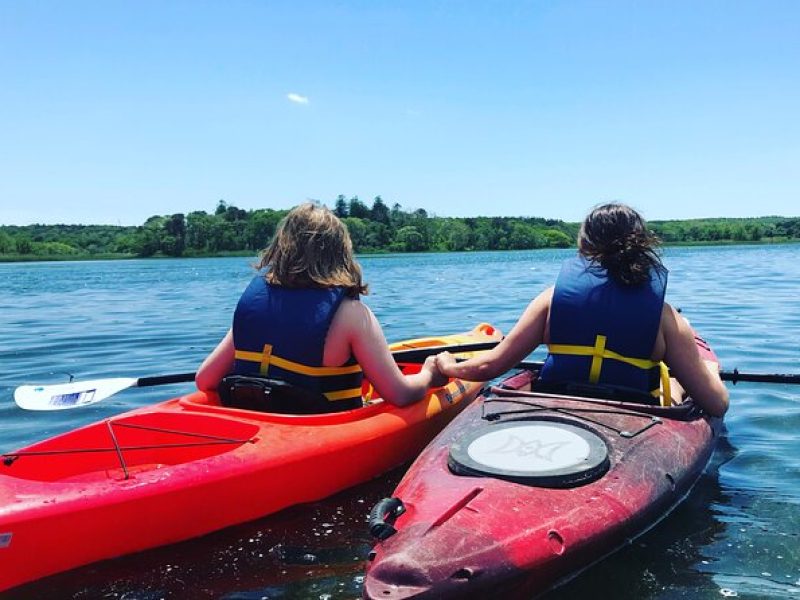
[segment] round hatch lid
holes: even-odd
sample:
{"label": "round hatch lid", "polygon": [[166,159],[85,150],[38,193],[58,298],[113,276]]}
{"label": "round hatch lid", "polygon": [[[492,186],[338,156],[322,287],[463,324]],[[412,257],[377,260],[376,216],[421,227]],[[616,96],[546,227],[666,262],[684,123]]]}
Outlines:
{"label": "round hatch lid", "polygon": [[525,420],[489,425],[471,433],[451,445],[448,462],[451,471],[457,474],[475,476],[489,476],[534,486],[559,488],[572,487],[594,481],[609,469],[608,448],[600,436],[587,429],[568,423],[546,420]]}

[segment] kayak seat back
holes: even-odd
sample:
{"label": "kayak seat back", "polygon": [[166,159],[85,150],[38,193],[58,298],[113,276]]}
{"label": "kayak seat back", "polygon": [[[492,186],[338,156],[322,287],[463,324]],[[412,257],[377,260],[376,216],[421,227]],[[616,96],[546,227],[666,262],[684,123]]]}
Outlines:
{"label": "kayak seat back", "polygon": [[656,406],[660,405],[659,399],[644,391],[623,386],[607,384],[594,384],[583,382],[562,381],[558,382],[543,382],[536,380],[533,386],[534,391],[539,392],[609,400]]}
{"label": "kayak seat back", "polygon": [[221,404],[226,407],[282,414],[317,414],[337,412],[362,407],[361,399],[356,399],[351,402],[338,401],[332,403],[324,394],[296,386],[278,379],[247,375],[229,375],[222,379],[218,389]]}

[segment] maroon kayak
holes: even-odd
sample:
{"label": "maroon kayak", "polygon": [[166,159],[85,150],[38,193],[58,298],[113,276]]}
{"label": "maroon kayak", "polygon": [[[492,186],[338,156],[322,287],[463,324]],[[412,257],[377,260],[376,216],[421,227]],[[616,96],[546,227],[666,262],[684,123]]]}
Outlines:
{"label": "maroon kayak", "polygon": [[363,595],[371,599],[533,597],[555,587],[651,528],[685,497],[710,460],[722,421],[705,415],[689,400],[680,406],[666,407],[584,397],[530,392],[534,374],[524,370],[487,391],[440,434],[416,460],[391,497],[382,501],[371,511],[370,530],[380,541],[370,555]]}

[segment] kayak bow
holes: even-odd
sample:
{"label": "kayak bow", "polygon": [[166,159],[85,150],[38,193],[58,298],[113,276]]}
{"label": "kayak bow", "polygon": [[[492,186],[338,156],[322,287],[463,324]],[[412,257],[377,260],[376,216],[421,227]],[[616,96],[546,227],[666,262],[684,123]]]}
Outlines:
{"label": "kayak bow", "polygon": [[531,598],[548,591],[643,533],[669,513],[687,494],[710,460],[722,421],[705,415],[689,400],[680,406],[664,407],[530,391],[536,374],[525,370],[510,377],[484,394],[461,414],[417,458],[390,498],[377,503],[370,516],[370,531],[379,541],[370,556],[363,596],[370,599]]}

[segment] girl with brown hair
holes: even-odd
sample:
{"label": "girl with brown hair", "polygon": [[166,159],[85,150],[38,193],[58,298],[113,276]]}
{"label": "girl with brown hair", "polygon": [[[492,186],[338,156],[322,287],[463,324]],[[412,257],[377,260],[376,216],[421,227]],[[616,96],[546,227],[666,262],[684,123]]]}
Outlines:
{"label": "girl with brown hair", "polygon": [[[690,325],[674,308],[664,301],[667,273],[657,253],[658,240],[637,212],[624,204],[612,203],[596,207],[586,218],[580,230],[577,255],[564,263],[555,285],[542,292],[531,302],[509,334],[494,349],[459,364],[448,352],[437,355],[437,365],[444,375],[475,381],[490,380],[509,370],[542,343],[548,344],[549,353],[541,370],[537,388],[556,391],[567,384],[584,383],[632,394],[653,402],[672,403],[681,403],[685,390],[709,415],[722,416],[728,408],[728,392],[718,376],[719,365],[715,362],[701,358],[698,342]],[[666,368],[676,380],[670,380]]]}
{"label": "girl with brown hair", "polygon": [[429,388],[444,385],[448,380],[438,372],[433,356],[427,359],[419,373],[404,376],[392,357],[380,325],[372,312],[359,298],[367,292],[346,226],[327,207],[307,202],[294,208],[279,225],[273,240],[263,254],[257,267],[266,271],[253,279],[237,304],[232,327],[199,368],[195,381],[200,390],[215,390],[227,375],[269,378],[312,393],[320,401],[286,400],[278,412],[333,412],[361,407],[361,377],[366,376],[383,399],[400,407],[421,400]]}

